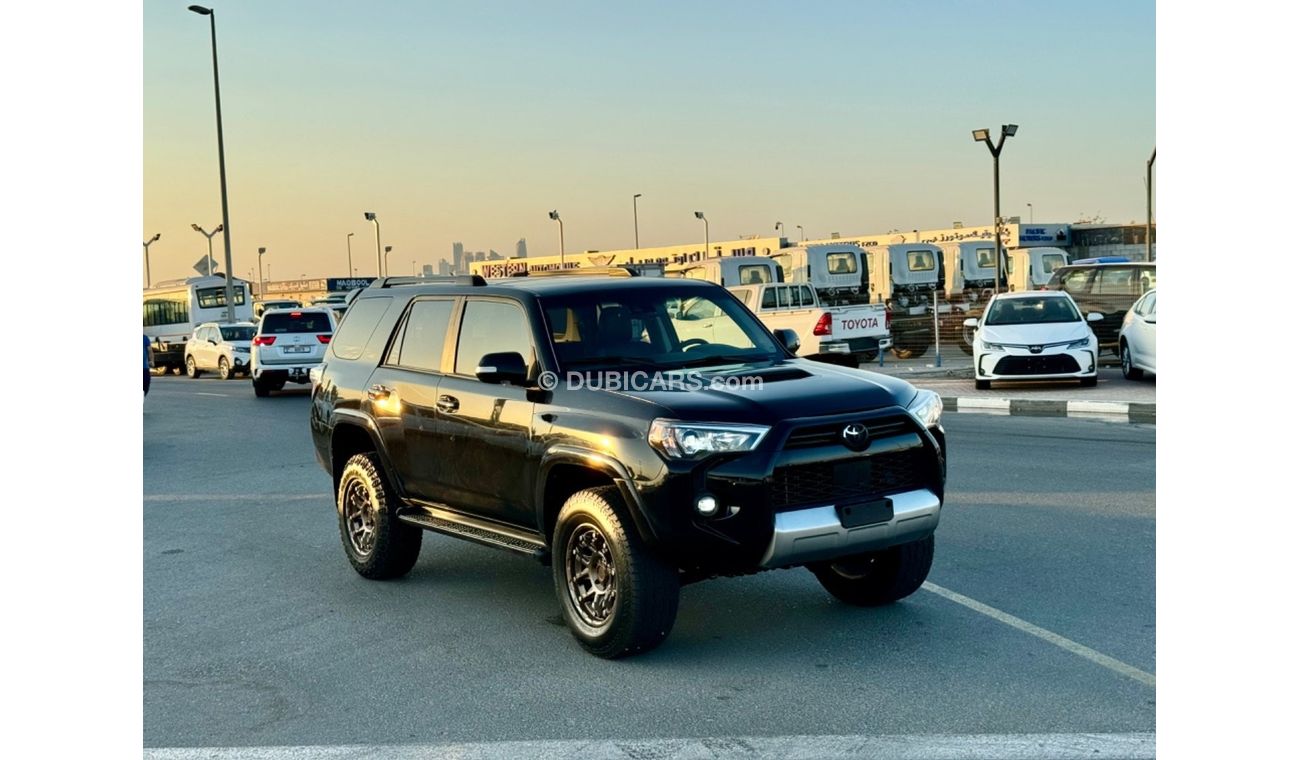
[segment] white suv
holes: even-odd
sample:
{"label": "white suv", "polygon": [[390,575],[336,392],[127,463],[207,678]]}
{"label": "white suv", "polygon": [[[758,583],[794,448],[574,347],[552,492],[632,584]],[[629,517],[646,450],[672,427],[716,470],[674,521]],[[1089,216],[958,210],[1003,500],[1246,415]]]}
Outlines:
{"label": "white suv", "polygon": [[185,347],[185,365],[187,373],[191,378],[197,378],[205,371],[216,371],[223,380],[228,379],[237,373],[249,373],[251,344],[256,326],[248,322],[229,324],[210,322],[199,325],[188,340]]}
{"label": "white suv", "polygon": [[282,389],[287,382],[308,383],[310,370],[322,362],[337,324],[331,309],[319,307],[296,309],[275,309],[264,312],[260,319],[252,344],[251,378],[256,397],[266,397],[273,391]]}

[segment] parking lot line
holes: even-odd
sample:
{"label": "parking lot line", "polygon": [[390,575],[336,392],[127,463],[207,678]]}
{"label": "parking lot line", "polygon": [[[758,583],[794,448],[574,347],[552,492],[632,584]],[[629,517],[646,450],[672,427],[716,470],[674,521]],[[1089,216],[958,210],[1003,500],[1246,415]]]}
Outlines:
{"label": "parking lot line", "polygon": [[144,750],[146,760],[225,760],[229,758],[250,758],[256,760],[302,760],[306,758],[339,758],[364,757],[373,760],[502,760],[518,758],[556,759],[581,757],[585,760],[626,760],[633,758],[709,759],[714,760],[773,758],[808,760],[815,758],[890,758],[896,760],[941,760],[949,758],[967,760],[1066,760],[1106,758],[1155,758],[1156,739],[1153,733],[1101,733],[1097,734],[1025,734],[785,736],[763,737],[716,737],[685,739],[550,740],[398,745],[276,746],[209,748],[157,748]]}
{"label": "parking lot line", "polygon": [[201,502],[224,501],[279,501],[334,500],[330,493],[312,494],[245,494],[145,494],[142,500],[146,502]]}
{"label": "parking lot line", "polygon": [[195,391],[193,395],[208,396],[225,397],[229,397],[229,394],[207,392],[199,391]]}
{"label": "parking lot line", "polygon": [[953,591],[926,581],[921,588],[1050,643],[1058,647],[1152,688],[1156,687],[1156,679],[1154,675],[1014,616]]}

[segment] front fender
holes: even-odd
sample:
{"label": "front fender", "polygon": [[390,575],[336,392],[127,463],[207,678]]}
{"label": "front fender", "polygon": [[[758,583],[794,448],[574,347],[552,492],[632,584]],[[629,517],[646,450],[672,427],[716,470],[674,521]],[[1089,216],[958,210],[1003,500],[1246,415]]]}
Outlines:
{"label": "front fender", "polygon": [[624,464],[606,453],[569,444],[558,444],[549,448],[543,455],[540,461],[534,501],[538,526],[545,526],[545,493],[551,470],[559,464],[574,465],[597,471],[611,478],[623,497],[640,536],[649,543],[656,543],[657,537],[652,526],[646,518],[644,504],[639,492],[633,485],[633,476]]}

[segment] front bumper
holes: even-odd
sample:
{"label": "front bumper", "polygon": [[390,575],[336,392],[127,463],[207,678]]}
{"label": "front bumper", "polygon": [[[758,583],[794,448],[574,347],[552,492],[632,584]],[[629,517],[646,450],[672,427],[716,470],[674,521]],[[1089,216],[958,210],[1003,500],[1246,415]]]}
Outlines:
{"label": "front bumper", "polygon": [[1097,372],[1097,353],[1091,349],[1064,350],[1056,348],[1046,348],[1036,354],[1026,348],[1012,347],[1002,351],[985,351],[974,355],[976,379],[985,380],[1039,380],[1092,378]]}
{"label": "front bumper", "polygon": [[253,379],[265,378],[305,384],[310,382],[310,371],[319,366],[319,362],[294,365],[274,365],[268,366],[255,364],[252,368],[251,372]]}
{"label": "front bumper", "polygon": [[848,528],[844,527],[834,505],[827,505],[776,514],[773,536],[761,561],[763,568],[774,568],[869,552],[924,538],[937,528],[941,509],[941,499],[927,488],[887,496],[893,507],[893,517],[887,522]]}

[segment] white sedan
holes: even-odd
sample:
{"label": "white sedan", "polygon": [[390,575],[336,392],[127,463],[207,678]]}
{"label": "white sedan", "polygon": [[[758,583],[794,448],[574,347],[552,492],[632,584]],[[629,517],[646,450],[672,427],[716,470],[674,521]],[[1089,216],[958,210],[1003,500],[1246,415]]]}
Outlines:
{"label": "white sedan", "polygon": [[977,389],[989,389],[993,380],[1053,380],[1078,379],[1083,386],[1096,386],[1098,341],[1088,323],[1103,320],[1101,313],[1089,313],[1085,322],[1071,296],[1063,291],[1027,291],[1016,293],[1004,293],[994,296],[979,319],[966,319],[965,326],[976,329],[973,355]]}
{"label": "white sedan", "polygon": [[1119,347],[1122,370],[1126,378],[1132,380],[1141,379],[1146,371],[1156,375],[1156,309],[1157,301],[1156,290],[1153,288],[1145,294],[1131,307],[1124,319],[1119,334]]}

